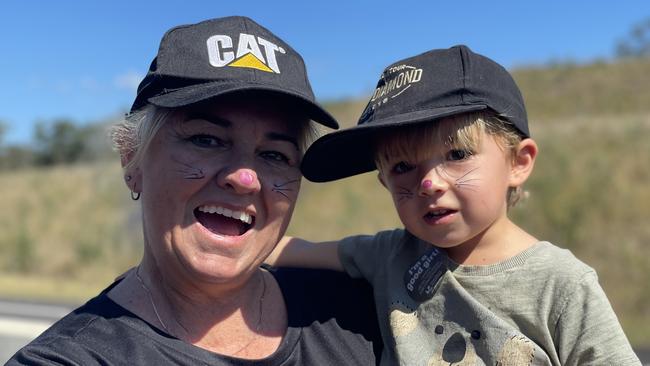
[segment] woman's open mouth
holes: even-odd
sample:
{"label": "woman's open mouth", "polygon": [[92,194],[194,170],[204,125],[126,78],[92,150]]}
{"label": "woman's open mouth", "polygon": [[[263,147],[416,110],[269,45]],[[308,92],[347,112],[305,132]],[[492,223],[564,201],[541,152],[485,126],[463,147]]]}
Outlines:
{"label": "woman's open mouth", "polygon": [[255,217],[242,211],[236,211],[219,206],[208,205],[204,205],[194,209],[194,214],[199,223],[213,233],[224,236],[240,236],[247,232],[254,224]]}

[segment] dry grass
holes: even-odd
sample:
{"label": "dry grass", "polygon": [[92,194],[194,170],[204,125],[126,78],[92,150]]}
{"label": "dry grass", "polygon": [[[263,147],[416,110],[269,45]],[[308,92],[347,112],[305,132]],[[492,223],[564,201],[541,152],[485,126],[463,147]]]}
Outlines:
{"label": "dry grass", "polygon": [[633,59],[611,63],[597,62],[587,65],[558,64],[550,67],[530,68],[514,70],[513,75],[522,90],[527,106],[529,114],[533,119],[588,115],[643,113],[648,111],[648,103],[650,96],[650,59]]}
{"label": "dry grass", "polygon": [[[514,220],[538,237],[568,248],[598,271],[602,283],[631,341],[638,346],[650,346],[650,287],[650,258],[647,253],[650,240],[650,143],[650,61],[616,65],[596,64],[583,67],[560,66],[546,70],[519,70],[514,74],[522,86],[529,107],[532,133],[541,150],[535,171],[527,187],[531,194],[529,199],[511,212]],[[53,298],[58,294],[67,299],[86,299],[139,259],[142,244],[138,205],[129,200],[116,157],[115,162],[0,173],[0,296]],[[353,234],[370,233],[400,225],[389,196],[376,180],[376,172],[326,184],[303,183],[301,196],[288,233],[316,240],[334,239]],[[343,126],[352,126],[365,104],[363,100],[327,105]]]}
{"label": "dry grass", "polygon": [[3,254],[0,260],[0,268],[3,272],[27,275],[74,279],[84,278],[85,283],[104,281],[108,273],[122,270],[133,261],[133,256],[140,251],[141,242],[133,242],[140,235],[136,228],[128,226],[128,221],[134,214],[135,205],[128,206],[128,192],[123,186],[119,164],[99,163],[94,165],[63,166],[42,170],[28,170],[0,174],[0,207],[6,208],[0,212],[0,250]]}
{"label": "dry grass", "polygon": [[650,213],[650,143],[650,114],[631,116],[603,116],[592,118],[576,118],[548,123],[539,122],[534,134],[540,145],[540,154],[534,173],[527,186],[531,194],[530,199],[512,212],[515,220],[540,238],[545,239],[572,250],[575,255],[596,269],[602,284],[632,341],[637,344],[650,345],[650,333],[641,330],[650,328],[650,309],[647,305],[650,301],[650,259],[647,255],[650,243],[650,228],[647,224]]}

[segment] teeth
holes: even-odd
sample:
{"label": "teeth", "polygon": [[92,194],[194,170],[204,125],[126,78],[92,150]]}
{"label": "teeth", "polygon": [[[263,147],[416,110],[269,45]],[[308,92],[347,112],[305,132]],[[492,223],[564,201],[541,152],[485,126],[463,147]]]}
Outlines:
{"label": "teeth", "polygon": [[436,211],[432,211],[431,214],[436,215],[440,215],[444,214],[449,210],[434,210]]}
{"label": "teeth", "polygon": [[219,206],[207,205],[199,206],[198,210],[202,212],[213,214],[219,214],[228,217],[232,218],[237,219],[247,224],[252,224],[252,216],[244,212],[235,211]]}

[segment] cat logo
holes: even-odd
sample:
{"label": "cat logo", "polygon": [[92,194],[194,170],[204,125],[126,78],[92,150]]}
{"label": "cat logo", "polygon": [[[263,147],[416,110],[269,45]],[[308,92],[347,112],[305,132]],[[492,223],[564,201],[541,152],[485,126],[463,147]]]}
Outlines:
{"label": "cat logo", "polygon": [[[213,35],[207,39],[207,46],[210,64],[215,67],[222,67],[226,66],[248,68],[279,74],[280,70],[276,58],[276,52],[283,54],[287,53],[284,49],[265,39],[248,34],[240,33],[237,47],[233,51],[233,42],[231,37],[226,35]],[[262,54],[261,47],[264,51],[264,55]]]}

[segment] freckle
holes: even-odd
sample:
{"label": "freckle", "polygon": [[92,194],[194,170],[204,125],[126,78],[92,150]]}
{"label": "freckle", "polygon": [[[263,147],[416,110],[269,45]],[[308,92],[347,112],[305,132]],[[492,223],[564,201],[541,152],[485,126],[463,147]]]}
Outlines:
{"label": "freckle", "polygon": [[252,184],[254,179],[252,174],[250,172],[246,171],[241,171],[239,175],[240,180],[242,184],[247,185],[248,185]]}

